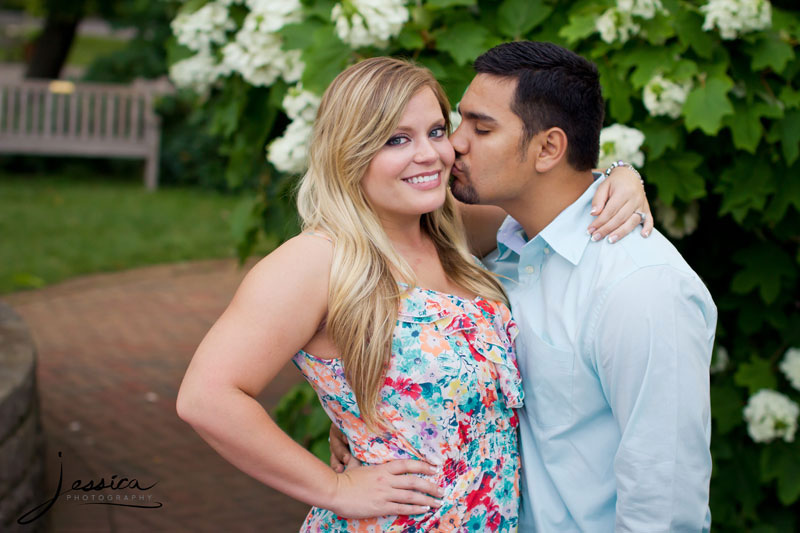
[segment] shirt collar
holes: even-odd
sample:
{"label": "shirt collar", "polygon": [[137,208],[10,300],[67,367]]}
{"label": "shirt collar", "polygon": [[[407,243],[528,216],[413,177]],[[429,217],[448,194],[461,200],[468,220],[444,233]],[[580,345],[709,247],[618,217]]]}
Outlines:
{"label": "shirt collar", "polygon": [[[592,199],[598,186],[606,178],[602,177],[595,180],[578,199],[566,208],[538,234],[554,251],[569,261],[574,265],[578,264],[587,245],[591,241],[591,237],[586,230],[594,218],[590,213]],[[523,228],[514,218],[508,215],[498,231],[497,239],[498,243],[498,261],[509,260],[514,252],[519,256],[528,241]]]}

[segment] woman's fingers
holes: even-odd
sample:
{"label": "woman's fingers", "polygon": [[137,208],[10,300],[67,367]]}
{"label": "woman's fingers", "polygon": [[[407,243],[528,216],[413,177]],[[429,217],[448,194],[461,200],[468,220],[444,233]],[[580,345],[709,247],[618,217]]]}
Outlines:
{"label": "woman's fingers", "polygon": [[642,236],[649,237],[654,227],[654,221],[652,213],[651,213],[649,204],[646,203],[644,207],[640,210],[646,214],[646,218],[641,232]]}
{"label": "woman's fingers", "polygon": [[430,510],[429,506],[412,505],[402,504],[391,504],[388,509],[388,511],[383,514],[390,515],[413,515],[426,513]]}
{"label": "woman's fingers", "polygon": [[344,435],[336,426],[332,424],[329,433],[329,442],[331,454],[330,463],[335,472],[342,472],[348,464],[352,457],[350,454],[349,446]]}
{"label": "woman's fingers", "polygon": [[611,232],[608,238],[609,242],[613,243],[636,229],[636,227],[640,225],[641,219],[638,214],[634,213],[617,230]]}
{"label": "woman's fingers", "polygon": [[[617,239],[608,239],[612,243],[628,234],[635,226],[626,229],[622,227],[631,217],[634,213],[634,206],[630,203],[626,203],[615,209],[613,215],[604,223],[598,224],[597,228],[592,237],[593,240],[599,240],[604,237],[611,234],[612,232],[616,232]],[[607,208],[605,214],[611,209]]]}
{"label": "woman's fingers", "polygon": [[389,472],[389,473],[397,475],[411,473],[430,475],[435,474],[437,471],[436,467],[424,461],[409,459],[403,460],[401,459],[388,462],[381,466]]}
{"label": "woman's fingers", "polygon": [[[599,240],[606,236],[611,230],[615,229],[625,221],[620,213],[629,203],[619,195],[612,195],[603,206],[601,211],[591,224],[588,230],[594,240]],[[613,221],[618,216],[618,223],[609,228],[609,223]],[[632,204],[628,216],[633,212]]]}
{"label": "woman's fingers", "polygon": [[402,504],[423,506],[437,508],[441,506],[442,502],[438,498],[434,498],[412,490],[395,490],[390,497],[393,502]]}
{"label": "woman's fingers", "polygon": [[350,468],[363,466],[359,460],[353,456],[348,454],[345,458],[347,462],[344,466],[344,470],[350,469]]}
{"label": "woman's fingers", "polygon": [[436,484],[434,483],[414,475],[402,475],[394,478],[392,485],[394,488],[413,491],[421,496],[428,495],[433,497],[432,499],[443,497],[444,490]]}
{"label": "woman's fingers", "polygon": [[609,180],[604,180],[597,188],[592,200],[592,207],[590,213],[593,215],[598,215],[603,211],[607,201],[610,189],[610,184]]}

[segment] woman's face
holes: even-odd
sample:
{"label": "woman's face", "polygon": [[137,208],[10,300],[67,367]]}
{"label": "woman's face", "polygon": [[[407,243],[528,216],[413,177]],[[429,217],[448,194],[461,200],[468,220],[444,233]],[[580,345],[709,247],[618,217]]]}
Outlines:
{"label": "woman's face", "polygon": [[363,190],[382,222],[398,223],[438,209],[444,202],[451,168],[454,161],[454,150],[447,137],[445,122],[438,100],[430,88],[423,88],[411,98],[394,133],[371,161],[361,182]]}

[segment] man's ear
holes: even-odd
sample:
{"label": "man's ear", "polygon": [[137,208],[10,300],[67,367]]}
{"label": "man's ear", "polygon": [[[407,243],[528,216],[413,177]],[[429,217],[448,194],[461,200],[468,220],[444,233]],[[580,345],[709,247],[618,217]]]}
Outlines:
{"label": "man's ear", "polygon": [[535,167],[537,172],[542,173],[550,171],[562,161],[566,156],[568,141],[566,134],[560,127],[552,127],[537,134],[532,141],[532,145],[536,142],[538,149],[535,153]]}

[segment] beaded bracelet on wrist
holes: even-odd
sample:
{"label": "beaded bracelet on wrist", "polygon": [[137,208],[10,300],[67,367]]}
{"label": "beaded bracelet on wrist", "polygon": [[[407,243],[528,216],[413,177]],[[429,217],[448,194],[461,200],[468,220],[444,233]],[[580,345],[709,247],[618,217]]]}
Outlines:
{"label": "beaded bracelet on wrist", "polygon": [[604,171],[604,174],[607,178],[615,168],[620,167],[625,167],[631,169],[639,178],[641,183],[644,184],[643,178],[638,171],[632,164],[620,160],[611,163],[609,167]]}

